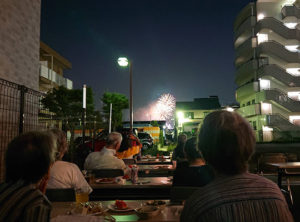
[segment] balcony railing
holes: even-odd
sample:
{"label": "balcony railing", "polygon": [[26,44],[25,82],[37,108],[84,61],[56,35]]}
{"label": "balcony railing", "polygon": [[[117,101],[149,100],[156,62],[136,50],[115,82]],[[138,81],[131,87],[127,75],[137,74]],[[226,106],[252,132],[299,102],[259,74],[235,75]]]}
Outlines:
{"label": "balcony railing", "polygon": [[40,76],[45,78],[60,86],[64,86],[69,89],[72,89],[73,87],[73,82],[70,80],[58,74],[53,70],[50,69],[46,66],[41,64],[40,67]]}

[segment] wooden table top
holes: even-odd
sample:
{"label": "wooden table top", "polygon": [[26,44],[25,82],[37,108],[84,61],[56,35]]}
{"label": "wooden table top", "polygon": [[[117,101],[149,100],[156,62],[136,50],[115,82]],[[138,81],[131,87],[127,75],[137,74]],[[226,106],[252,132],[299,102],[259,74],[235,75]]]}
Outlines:
{"label": "wooden table top", "polygon": [[265,163],[268,165],[276,167],[280,169],[300,169],[300,162],[287,162],[285,163]]}
{"label": "wooden table top", "polygon": [[[151,218],[141,220],[134,210],[126,213],[122,213],[109,211],[107,213],[114,217],[116,221],[146,221],[169,222],[175,222],[180,220],[180,215],[183,208],[183,206],[181,205],[170,205],[166,204],[165,208],[161,209],[159,214],[158,215]],[[51,214],[51,219],[54,219],[55,217],[62,216],[67,215],[68,212],[82,212],[79,209],[75,211],[74,209],[76,205],[75,202],[53,202],[52,205],[53,208]],[[138,205],[140,206],[146,202],[145,200],[128,200],[127,203],[132,204]],[[112,204],[116,201],[101,201],[101,203],[104,208],[105,209],[108,205]],[[82,218],[82,215],[77,215],[79,219]],[[68,216],[64,216],[66,220]],[[76,218],[76,215],[72,215],[73,217],[75,216]]]}
{"label": "wooden table top", "polygon": [[152,170],[175,170],[172,165],[166,165],[160,164],[154,165],[150,164],[152,165],[148,165],[144,164],[146,165],[139,165],[138,167],[139,171]]}
{"label": "wooden table top", "polygon": [[172,185],[172,183],[171,178],[165,177],[143,177],[138,179],[138,183],[137,184],[133,184],[130,180],[126,180],[125,184],[113,183],[90,183],[90,186],[94,189],[109,189],[113,188],[120,189],[135,188],[140,189],[140,188],[167,187],[171,187]]}
{"label": "wooden table top", "polygon": [[170,164],[171,166],[172,162],[171,159],[165,159],[155,158],[152,158],[148,159],[142,159],[137,161],[138,166],[139,165],[144,164],[148,165],[147,164],[149,165],[156,164],[158,165],[161,164]]}

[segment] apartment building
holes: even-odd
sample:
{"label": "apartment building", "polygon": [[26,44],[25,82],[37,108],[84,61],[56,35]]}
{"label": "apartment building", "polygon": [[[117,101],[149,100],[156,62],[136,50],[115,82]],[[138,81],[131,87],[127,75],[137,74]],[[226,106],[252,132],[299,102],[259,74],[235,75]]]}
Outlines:
{"label": "apartment building", "polygon": [[72,65],[67,59],[62,56],[57,52],[46,44],[41,41],[40,44],[40,61],[39,68],[40,66],[39,77],[39,90],[42,92],[46,92],[53,88],[53,87],[64,86],[69,89],[73,89],[73,82],[69,79],[64,77],[64,70],[71,69]]}
{"label": "apartment building", "polygon": [[292,0],[258,0],[248,4],[238,15],[234,24],[234,45],[236,53],[235,63],[236,71],[235,81],[238,87],[236,91],[236,99],[240,104],[239,113],[248,119],[256,132],[256,136],[258,141],[294,140],[300,137],[300,46],[300,10],[298,1]]}
{"label": "apartment building", "polygon": [[186,101],[176,102],[176,122],[175,124],[179,131],[180,132],[192,132],[192,133],[196,131],[202,123],[206,115],[221,108],[218,96],[211,96],[208,98],[196,98],[192,101]]}

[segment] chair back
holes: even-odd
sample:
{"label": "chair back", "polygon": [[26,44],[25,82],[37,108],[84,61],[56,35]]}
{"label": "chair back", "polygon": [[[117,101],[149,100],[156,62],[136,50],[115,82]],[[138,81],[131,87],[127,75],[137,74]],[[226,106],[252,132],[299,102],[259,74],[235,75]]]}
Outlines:
{"label": "chair back", "polygon": [[200,189],[199,187],[195,187],[181,186],[173,186],[171,189],[170,195],[171,197],[171,203],[175,203],[182,204],[182,202],[189,198],[193,193]]}
{"label": "chair back", "polygon": [[124,176],[124,171],[121,169],[94,169],[93,171],[92,169],[92,174],[94,174],[95,178],[112,178],[120,176]]}
{"label": "chair back", "polygon": [[46,189],[46,194],[45,194],[49,200],[49,201],[54,202],[71,202],[75,201],[75,192],[74,188],[66,188],[64,189]]}
{"label": "chair back", "polygon": [[123,159],[124,163],[127,165],[131,165],[136,164],[136,159],[130,158],[132,159]]}

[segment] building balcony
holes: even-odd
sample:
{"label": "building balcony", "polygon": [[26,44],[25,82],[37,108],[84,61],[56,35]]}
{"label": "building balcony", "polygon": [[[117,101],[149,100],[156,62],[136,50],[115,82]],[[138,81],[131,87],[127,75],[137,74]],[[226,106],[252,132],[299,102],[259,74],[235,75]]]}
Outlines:
{"label": "building balcony", "polygon": [[237,111],[238,113],[244,117],[249,117],[257,115],[260,115],[260,104],[251,104],[253,105],[249,105],[244,107],[240,107]]}
{"label": "building balcony", "polygon": [[255,29],[255,33],[257,33],[261,31],[263,29],[269,29],[286,39],[299,39],[300,35],[300,30],[296,29],[287,28],[288,24],[282,22],[276,19],[271,17],[268,17],[261,20],[256,24]]}
{"label": "building balcony", "polygon": [[[68,89],[73,89],[73,82],[69,79],[65,78],[62,76],[58,74],[53,70],[50,69],[46,66],[41,64],[40,67],[40,77],[42,78],[43,84],[44,85],[48,85],[49,87],[47,88],[52,88],[52,84],[54,85],[63,86],[67,88]],[[46,81],[43,81],[44,80]]]}
{"label": "building balcony", "polygon": [[234,31],[236,32],[240,27],[249,17],[253,16],[253,12],[257,11],[255,9],[255,3],[249,3],[247,6],[242,9],[236,18],[234,22]]}
{"label": "building balcony", "polygon": [[256,49],[257,58],[258,56],[259,58],[262,54],[265,55],[271,55],[275,56],[284,61],[288,63],[299,63],[299,53],[297,52],[292,52],[286,49],[285,46],[282,45],[277,42],[273,41],[264,41],[266,42],[261,42]]}
{"label": "building balcony", "polygon": [[256,60],[250,60],[250,61],[244,64],[237,69],[235,77],[235,83],[239,86],[243,85],[254,80],[254,76],[256,69],[257,71],[258,65],[258,61]]}
{"label": "building balcony", "polygon": [[296,112],[300,110],[300,102],[290,98],[289,97],[286,93],[278,89],[272,89],[268,90],[265,90],[265,99],[271,101],[272,101],[278,104],[291,112]]}
{"label": "building balcony", "polygon": [[251,35],[252,27],[255,26],[256,22],[256,16],[249,16],[234,32],[234,38],[236,43],[238,43],[240,38],[245,38],[246,36],[251,37]]}
{"label": "building balcony", "polygon": [[239,102],[240,102],[244,100],[248,97],[254,94],[259,91],[258,86],[258,82],[253,82],[249,83],[238,88],[236,91],[237,98],[235,99]]}
{"label": "building balcony", "polygon": [[286,72],[286,70],[282,68],[275,64],[271,64],[269,65],[265,65],[259,68],[258,71],[258,76],[259,78],[263,78],[265,76],[270,76],[279,81],[283,83],[288,86],[293,87],[300,86],[300,76],[296,76],[292,75],[291,74]]}
{"label": "building balcony", "polygon": [[295,17],[299,19],[300,19],[300,8],[296,7],[298,6],[292,5],[287,5],[283,7],[281,12],[282,14],[282,18],[285,19],[287,17]]}

